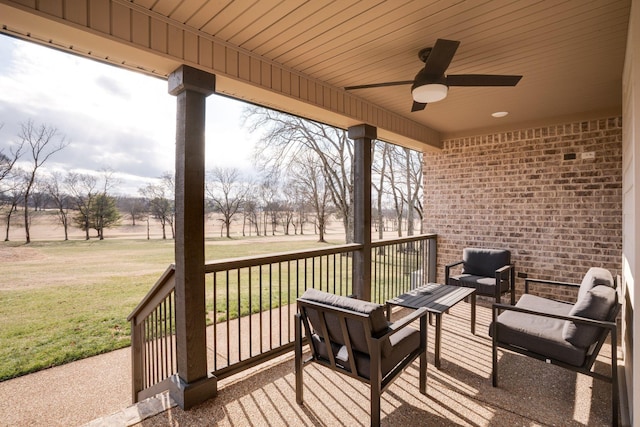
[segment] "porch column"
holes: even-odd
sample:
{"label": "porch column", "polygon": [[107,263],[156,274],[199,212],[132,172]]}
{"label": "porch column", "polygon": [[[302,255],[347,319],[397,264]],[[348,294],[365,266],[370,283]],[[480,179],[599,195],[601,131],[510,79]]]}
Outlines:
{"label": "porch column", "polygon": [[169,93],[177,97],[175,196],[176,231],[175,248],[175,278],[177,362],[178,378],[174,380],[170,391],[171,395],[184,410],[216,395],[218,386],[215,377],[209,377],[207,367],[205,308],[204,234],[205,126],[205,98],[215,92],[215,75],[183,65],[174,71],[168,78]]}
{"label": "porch column", "polygon": [[377,138],[377,129],[370,125],[362,124],[348,128],[348,137],[354,141],[354,243],[363,244],[363,249],[354,253],[353,268],[353,291],[357,298],[371,302],[371,176],[372,157],[371,153],[372,141]]}

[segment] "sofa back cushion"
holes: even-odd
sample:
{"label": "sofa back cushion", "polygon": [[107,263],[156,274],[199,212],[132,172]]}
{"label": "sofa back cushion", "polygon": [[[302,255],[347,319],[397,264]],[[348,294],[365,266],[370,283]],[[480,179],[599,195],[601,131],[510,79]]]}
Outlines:
{"label": "sofa back cushion", "polygon": [[[353,349],[368,354],[367,336],[382,334],[388,331],[389,325],[385,315],[385,306],[357,299],[337,295],[309,288],[300,298],[306,300],[368,315],[370,330],[361,320],[347,319],[346,324]],[[330,312],[324,312],[330,341],[342,345],[346,345],[338,317]],[[307,308],[307,316],[315,332],[322,335],[321,317],[320,319],[319,309],[311,309]],[[391,351],[391,345],[388,337],[382,344],[383,355],[388,355]]]}
{"label": "sofa back cushion", "polygon": [[479,276],[490,277],[495,277],[495,271],[500,268],[510,264],[510,251],[506,250],[477,248],[465,248],[463,251],[463,273]]}
{"label": "sofa back cushion", "polygon": [[[612,310],[617,303],[617,293],[615,288],[602,284],[594,286],[579,297],[568,315],[582,317],[597,320],[613,320],[608,318]],[[563,338],[570,343],[577,347],[583,348],[587,348],[597,341],[598,336],[602,329],[599,327],[571,321],[566,321],[563,330]]]}
{"label": "sofa back cushion", "polygon": [[597,267],[591,267],[585,275],[581,283],[578,294],[577,301],[580,301],[590,290],[596,286],[601,285],[612,287],[615,285],[614,280],[609,270],[603,268]]}

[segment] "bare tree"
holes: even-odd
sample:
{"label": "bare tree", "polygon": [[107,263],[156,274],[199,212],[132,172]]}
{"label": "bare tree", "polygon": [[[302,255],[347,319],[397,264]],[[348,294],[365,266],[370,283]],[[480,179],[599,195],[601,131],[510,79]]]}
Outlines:
{"label": "bare tree", "polygon": [[353,206],[353,142],[347,138],[347,131],[260,107],[248,107],[245,111],[245,123],[249,124],[250,129],[263,131],[263,136],[256,146],[254,159],[257,166],[268,175],[277,174],[300,167],[302,154],[310,150],[316,154],[321,164],[325,183],[330,192],[333,203],[336,207],[338,215],[342,220],[345,228],[345,241],[353,242],[354,230],[352,210]]}
{"label": "bare tree", "polygon": [[89,232],[91,228],[91,210],[94,200],[98,193],[97,188],[97,179],[94,175],[71,172],[65,177],[65,186],[69,193],[78,212],[74,218],[75,223],[85,232],[85,239],[89,241],[90,237]]}
{"label": "bare tree", "polygon": [[141,221],[145,220],[146,216],[146,204],[144,198],[136,197],[127,196],[121,197],[118,201],[118,205],[120,209],[128,214],[131,220],[131,225],[135,227],[136,225],[136,221]]}
{"label": "bare tree", "polygon": [[271,179],[267,178],[261,183],[259,192],[262,205],[262,212],[263,216],[262,220],[263,224],[263,235],[267,237],[267,228],[268,224],[271,224],[271,231],[272,235],[275,235],[277,220],[276,216],[277,214],[277,203],[278,189],[276,183],[276,179],[272,178]]}
{"label": "bare tree", "polygon": [[295,186],[310,202],[314,210],[319,236],[319,242],[325,242],[325,235],[327,223],[330,213],[330,192],[325,183],[325,176],[322,169],[322,164],[318,158],[312,153],[308,153],[300,164],[300,168],[293,173],[293,179]]}
{"label": "bare tree", "polygon": [[39,211],[46,209],[50,202],[50,196],[47,189],[46,177],[44,180],[41,176],[34,184],[31,193],[31,204],[33,208],[34,212]]}
{"label": "bare tree", "polygon": [[18,136],[27,149],[30,154],[31,166],[27,173],[26,183],[23,196],[24,204],[24,221],[26,241],[27,244],[31,242],[30,233],[29,210],[29,201],[33,187],[36,181],[38,171],[42,166],[51,156],[65,148],[68,144],[63,136],[59,135],[57,129],[53,127],[45,125],[36,126],[33,121],[29,120],[21,126],[21,130]]}
{"label": "bare tree", "polygon": [[[377,217],[378,239],[384,239],[384,223],[383,204],[385,181],[387,170],[389,144],[378,140],[375,140],[372,146],[372,167],[373,175],[378,178],[377,185],[372,176],[372,186],[376,192],[377,210]],[[385,247],[381,246],[378,250],[383,251]]]}
{"label": "bare tree", "polygon": [[260,236],[259,222],[258,217],[258,210],[257,203],[253,195],[249,192],[246,199],[242,204],[243,222],[242,235],[246,237],[246,229],[248,228],[249,237],[251,235],[251,229],[254,228],[257,236]]}
{"label": "bare tree", "polygon": [[222,222],[226,230],[226,237],[230,239],[230,226],[234,217],[239,211],[246,197],[249,188],[247,182],[243,181],[240,172],[237,168],[232,168],[214,167],[207,173],[206,188],[207,195],[214,211],[223,214]]}
{"label": "bare tree", "polygon": [[[0,150],[0,196],[6,191],[11,191],[13,185],[9,185],[5,179],[10,179],[16,161],[22,156],[25,142],[22,140],[17,143],[15,147],[10,148],[8,153],[5,153],[4,150]],[[0,124],[0,129],[3,129],[4,124]],[[11,182],[11,184],[15,184],[15,182]]]}
{"label": "bare tree", "polygon": [[287,193],[289,196],[293,210],[293,217],[290,224],[294,227],[294,234],[298,235],[298,230],[302,236],[304,233],[304,225],[309,221],[308,214],[310,204],[303,188],[298,184],[293,176],[289,178],[289,182],[287,185],[288,191]]}
{"label": "bare tree", "polygon": [[423,221],[422,199],[423,195],[422,168],[422,153],[418,151],[412,150],[405,148],[406,164],[407,192],[406,190],[408,211],[407,215],[408,229],[408,235],[414,235],[414,213],[418,214],[420,227],[420,233],[422,233]]}
{"label": "bare tree", "polygon": [[4,181],[11,181],[7,187],[9,189],[4,192],[3,196],[5,208],[4,211],[6,226],[5,241],[9,241],[9,236],[11,220],[14,213],[17,212],[17,207],[20,201],[23,200],[24,194],[25,177],[20,174],[13,174],[9,180],[6,176]]}
{"label": "bare tree", "polygon": [[150,214],[160,222],[162,229],[162,238],[167,239],[166,226],[170,225],[172,233],[172,237],[175,238],[175,231],[173,226],[175,215],[175,201],[174,197],[175,187],[173,174],[169,172],[165,172],[160,178],[158,184],[149,184],[139,190],[140,194],[147,200]]}
{"label": "bare tree", "polygon": [[399,237],[402,237],[402,229],[405,207],[405,197],[403,197],[404,186],[403,173],[404,171],[402,159],[402,150],[400,147],[391,145],[387,152],[387,159],[389,166],[387,174],[387,178],[389,182],[389,188],[388,190],[392,197],[397,223],[397,232]]}
{"label": "bare tree", "polygon": [[167,171],[160,176],[160,185],[162,186],[163,192],[166,196],[170,203],[169,204],[170,209],[167,213],[165,220],[170,227],[172,237],[174,240],[176,236],[175,231],[175,187],[176,189],[175,180],[175,174],[171,172]]}
{"label": "bare tree", "polygon": [[285,191],[287,192],[283,192],[283,197],[278,203],[278,216],[282,225],[284,235],[290,235],[290,229],[294,222],[295,214],[294,201],[292,196],[289,191]]}
{"label": "bare tree", "polygon": [[46,182],[46,189],[55,207],[58,218],[63,227],[64,233],[64,241],[68,240],[69,215],[69,210],[72,204],[72,198],[64,190],[64,184],[65,180],[62,174],[58,172],[53,172],[48,178]]}

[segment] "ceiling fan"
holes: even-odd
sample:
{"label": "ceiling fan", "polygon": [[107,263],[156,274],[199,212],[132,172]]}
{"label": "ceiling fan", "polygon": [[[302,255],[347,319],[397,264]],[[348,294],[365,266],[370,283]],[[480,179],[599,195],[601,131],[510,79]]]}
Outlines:
{"label": "ceiling fan", "polygon": [[413,101],[412,112],[423,110],[427,104],[439,101],[446,98],[449,86],[515,86],[523,76],[516,75],[497,75],[475,74],[445,75],[445,71],[449,66],[458,47],[461,42],[443,39],[438,39],[433,47],[420,50],[418,56],[425,64],[424,68],[420,70],[413,80],[360,85],[345,87],[345,90],[351,90],[411,84]]}

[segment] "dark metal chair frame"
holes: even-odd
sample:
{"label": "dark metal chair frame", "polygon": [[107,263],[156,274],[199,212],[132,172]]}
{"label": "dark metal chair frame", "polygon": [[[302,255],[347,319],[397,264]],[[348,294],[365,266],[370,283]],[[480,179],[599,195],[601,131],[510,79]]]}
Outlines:
{"label": "dark metal chair frame", "polygon": [[[515,264],[511,263],[502,267],[495,271],[496,286],[495,287],[495,293],[491,295],[475,292],[479,295],[494,297],[498,304],[501,300],[501,295],[505,293],[510,293],[511,305],[515,304]],[[449,284],[450,270],[454,267],[462,264],[465,262],[461,260],[459,261],[445,265],[445,284]],[[500,284],[502,280],[509,280],[509,289],[503,292],[500,292]]]}
{"label": "dark metal chair frame", "polygon": [[[604,381],[611,384],[612,420],[612,425],[617,427],[618,423],[619,396],[618,391],[617,359],[617,328],[616,319],[622,307],[616,299],[616,303],[609,313],[606,320],[602,321],[581,317],[550,314],[505,304],[494,303],[492,307],[492,337],[493,341],[492,348],[492,385],[497,388],[498,382],[498,347],[507,350],[530,357],[576,372]],[[582,324],[597,326],[601,328],[595,345],[587,355],[582,366],[574,366],[552,358],[546,355],[533,352],[518,346],[500,342],[497,331],[497,318],[500,313],[507,310],[533,315],[571,321]],[[609,333],[611,337],[611,367],[610,376],[603,375],[592,371],[592,367]],[[581,284],[546,280],[532,279],[525,279],[525,293],[529,293],[529,285],[532,283],[573,288],[577,290]],[[617,279],[613,287],[617,287]]]}
{"label": "dark metal chair frame", "polygon": [[[479,290],[476,286],[476,295],[486,296],[495,298],[496,303],[501,303],[501,295],[505,293],[510,293],[510,298],[511,306],[515,304],[515,263],[511,263],[495,270],[495,281],[496,281],[494,294],[488,294],[479,292]],[[464,264],[464,259],[456,262],[445,265],[445,281],[444,283],[448,285],[461,286],[460,284],[450,283],[449,279],[451,275],[451,269],[457,266]],[[501,282],[504,280],[508,281],[510,287],[505,291],[501,293]],[[472,321],[472,333],[475,333],[475,317]]]}
{"label": "dark metal chair frame", "polygon": [[[369,315],[299,298],[298,303],[298,312],[295,316],[295,356],[296,400],[298,404],[303,404],[303,367],[308,363],[315,362],[370,385],[371,421],[372,426],[380,426],[380,396],[388,387],[416,358],[420,357],[419,384],[419,389],[421,393],[426,395],[427,355],[427,317],[428,311],[424,308],[419,309],[397,321],[386,333],[376,336],[372,333]],[[364,331],[370,331],[366,338],[370,360],[370,379],[360,376],[355,368],[355,362],[353,371],[343,365],[337,360],[332,351],[327,351],[329,358],[322,357],[309,338],[312,333],[306,311],[308,307],[319,311],[322,326],[320,331],[313,331],[321,337],[326,344],[331,342],[325,314],[330,313],[338,318],[349,360],[355,361],[354,354],[347,326],[347,320],[361,322]],[[401,361],[385,375],[382,374],[381,364],[382,354],[382,345],[388,338],[417,320],[420,320],[420,344],[419,348],[405,355]],[[303,361],[303,345],[310,343],[311,356]],[[306,336],[302,335],[303,326]]]}

